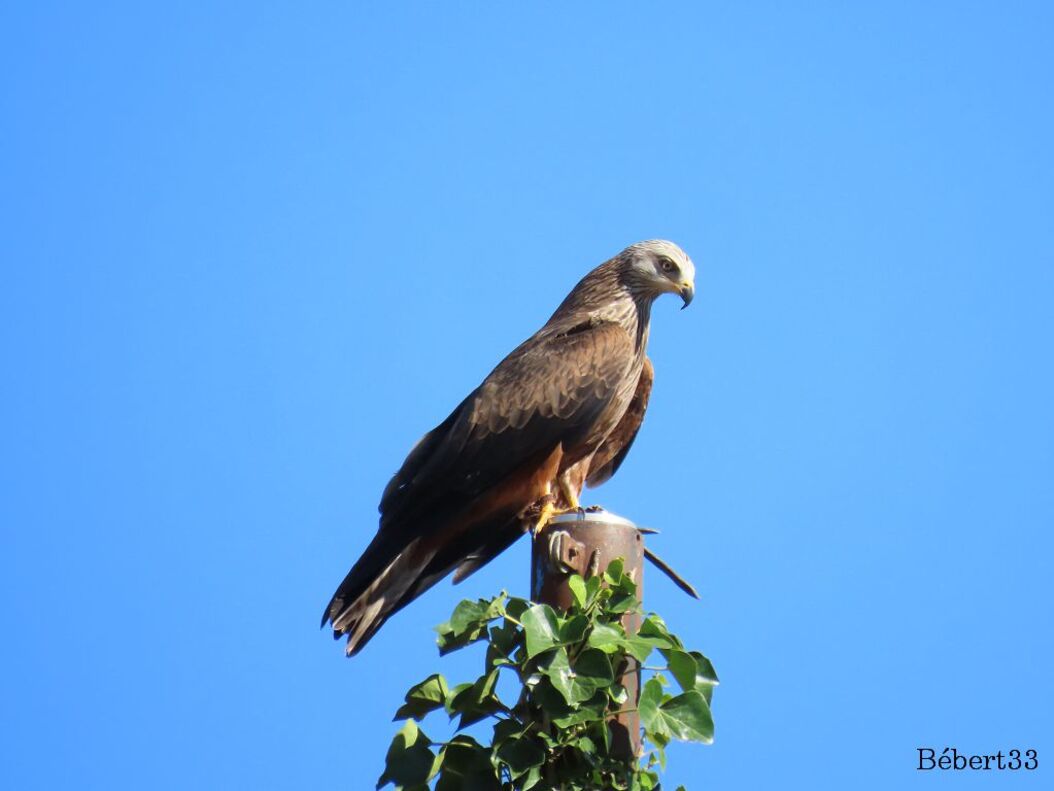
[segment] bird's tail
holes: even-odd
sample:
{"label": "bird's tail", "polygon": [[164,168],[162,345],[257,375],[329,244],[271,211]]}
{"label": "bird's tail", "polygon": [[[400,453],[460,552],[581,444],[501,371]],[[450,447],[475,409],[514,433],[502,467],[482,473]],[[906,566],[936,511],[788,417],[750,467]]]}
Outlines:
{"label": "bird's tail", "polygon": [[340,585],[323,613],[322,627],[331,622],[335,640],[346,635],[348,639],[346,651],[348,657],[358,653],[388,618],[438,581],[444,574],[428,574],[428,568],[436,552],[423,547],[420,538],[401,548],[389,548],[379,535],[351,570]]}
{"label": "bird's tail", "polygon": [[346,655],[351,656],[359,652],[389,617],[418,597],[455,569],[454,583],[461,582],[522,536],[527,526],[514,511],[505,511],[453,532],[440,526],[428,539],[429,531],[405,544],[378,533],[340,585],[323,613],[322,626],[332,623],[335,639],[347,635]]}

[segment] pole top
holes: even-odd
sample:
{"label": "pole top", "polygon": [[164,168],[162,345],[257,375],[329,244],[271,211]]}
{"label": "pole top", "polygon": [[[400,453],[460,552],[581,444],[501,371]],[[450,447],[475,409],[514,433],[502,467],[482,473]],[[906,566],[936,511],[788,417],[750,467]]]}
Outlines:
{"label": "pole top", "polygon": [[602,508],[572,511],[555,516],[549,520],[549,524],[558,525],[564,525],[578,523],[598,523],[636,528],[636,524],[626,518]]}

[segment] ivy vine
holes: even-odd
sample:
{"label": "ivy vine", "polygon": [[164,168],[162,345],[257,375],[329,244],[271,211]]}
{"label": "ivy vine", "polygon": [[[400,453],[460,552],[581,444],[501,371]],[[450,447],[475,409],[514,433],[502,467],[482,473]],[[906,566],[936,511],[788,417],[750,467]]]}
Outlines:
{"label": "ivy vine", "polygon": [[[687,650],[656,613],[642,614],[634,583],[616,559],[603,574],[586,579],[574,574],[568,581],[575,603],[566,613],[502,593],[489,600],[461,601],[448,622],[437,627],[440,655],[485,642],[484,670],[476,680],[451,686],[441,674],[434,674],[410,688],[394,718],[407,720],[392,742],[377,788],[391,784],[404,791],[504,791],[606,789],[641,791],[659,788],[659,773],[666,765],[665,749],[672,739],[710,744],[714,728],[709,704],[718,679],[710,661],[700,652]],[[636,709],[643,730],[642,756],[629,757],[613,743],[611,717]],[[447,741],[432,741],[417,723],[440,709],[457,722],[455,735]],[[514,675],[520,691],[515,702],[502,702],[496,690],[501,672]],[[646,675],[636,706],[622,681],[635,670],[639,661]],[[487,719],[494,721],[490,742],[485,744],[461,730]],[[637,632],[628,634],[621,622],[628,612],[643,615]],[[655,651],[664,659],[660,665],[646,664]]]}

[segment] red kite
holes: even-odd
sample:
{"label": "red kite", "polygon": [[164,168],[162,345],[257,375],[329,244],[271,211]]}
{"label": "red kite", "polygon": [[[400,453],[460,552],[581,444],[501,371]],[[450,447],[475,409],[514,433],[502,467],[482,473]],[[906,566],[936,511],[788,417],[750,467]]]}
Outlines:
{"label": "red kite", "polygon": [[677,245],[662,240],[634,244],[583,277],[541,329],[510,353],[451,414],[417,443],[382,494],[378,533],[335,592],[323,615],[323,624],[332,623],[335,637],[347,635],[347,655],[355,655],[389,617],[453,571],[455,584],[476,571],[533,527],[542,527],[553,514],[578,509],[582,485],[596,486],[611,477],[624,460],[642,422],[653,381],[653,368],[646,355],[652,301],[665,292],[678,293],[686,308],[694,296],[694,264]]}

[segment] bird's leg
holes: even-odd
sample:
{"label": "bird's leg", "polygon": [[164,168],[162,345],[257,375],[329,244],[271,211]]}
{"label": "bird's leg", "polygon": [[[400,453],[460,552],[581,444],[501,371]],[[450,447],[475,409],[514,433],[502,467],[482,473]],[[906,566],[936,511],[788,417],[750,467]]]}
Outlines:
{"label": "bird's leg", "polygon": [[558,481],[559,488],[563,496],[569,507],[566,512],[581,510],[577,495],[572,487],[565,477],[561,476]]}
{"label": "bird's leg", "polygon": [[532,530],[532,535],[536,537],[541,530],[553,516],[576,511],[582,511],[574,486],[568,481],[566,475],[560,475],[557,480],[558,488],[564,502],[566,502],[568,507],[557,507],[551,492],[551,486],[547,487],[547,491],[542,508]]}

